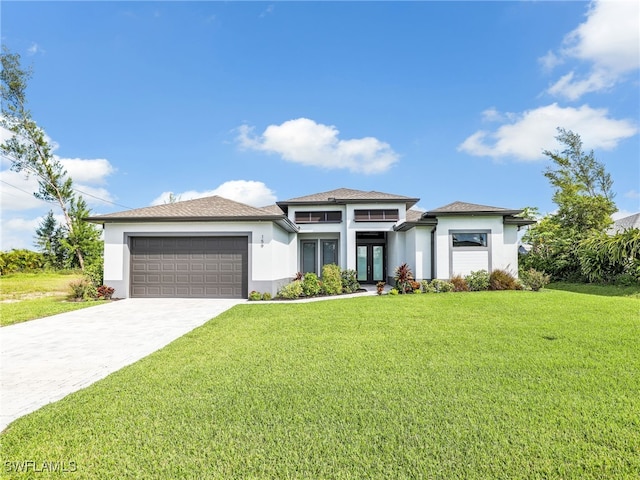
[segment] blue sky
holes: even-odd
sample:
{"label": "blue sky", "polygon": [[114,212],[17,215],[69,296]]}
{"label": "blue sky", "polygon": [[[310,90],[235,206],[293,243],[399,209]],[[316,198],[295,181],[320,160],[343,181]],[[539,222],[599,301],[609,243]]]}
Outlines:
{"label": "blue sky", "polygon": [[[619,216],[640,211],[640,76],[640,4],[634,1],[602,2],[1,2],[2,43],[34,69],[27,96],[33,117],[55,145],[55,152],[97,214],[163,203],[171,192],[183,200],[217,194],[260,207],[287,198],[343,187],[420,197],[419,207],[429,210],[457,200],[513,208],[536,206],[543,212],[553,211],[552,192],[542,171],[550,164],[541,151],[557,149],[555,127],[563,127],[579,133],[613,177]],[[0,249],[32,247],[34,229],[50,207],[31,197],[36,181],[10,171],[8,160],[1,160],[2,226]]]}

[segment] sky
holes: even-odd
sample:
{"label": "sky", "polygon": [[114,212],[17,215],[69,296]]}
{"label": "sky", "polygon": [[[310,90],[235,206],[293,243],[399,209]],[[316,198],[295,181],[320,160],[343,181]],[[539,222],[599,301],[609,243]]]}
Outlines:
{"label": "sky", "polygon": [[[459,201],[510,208],[537,207],[543,213],[554,212],[553,191],[543,173],[552,164],[543,151],[563,150],[555,139],[559,127],[576,132],[613,178],[619,217],[640,211],[640,1],[552,2],[152,2],[39,2],[3,0],[0,5],[1,43],[34,70],[26,92],[32,117],[45,132],[55,152],[95,215],[165,203],[171,193],[182,201],[214,194],[257,206],[341,187],[419,197],[418,208],[428,210]],[[0,160],[1,225],[0,249],[33,248],[34,230],[52,206],[32,197],[38,182],[12,170],[10,160]]]}

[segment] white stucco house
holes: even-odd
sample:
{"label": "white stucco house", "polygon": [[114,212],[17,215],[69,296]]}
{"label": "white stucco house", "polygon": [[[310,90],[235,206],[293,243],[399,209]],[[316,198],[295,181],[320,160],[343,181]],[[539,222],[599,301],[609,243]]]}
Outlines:
{"label": "white stucco house", "polygon": [[90,217],[88,221],[104,225],[104,283],[115,288],[115,297],[190,297],[245,298],[253,290],[274,294],[298,272],[315,272],[320,275],[323,264],[334,263],[345,269],[355,269],[360,283],[391,282],[395,268],[405,262],[411,267],[416,279],[449,278],[457,274],[465,275],[476,270],[506,269],[517,275],[518,263],[518,229],[533,222],[516,216],[523,211],[458,202],[425,212],[414,209],[418,198],[379,192],[342,188],[287,200],[263,208],[258,208],[216,196]]}

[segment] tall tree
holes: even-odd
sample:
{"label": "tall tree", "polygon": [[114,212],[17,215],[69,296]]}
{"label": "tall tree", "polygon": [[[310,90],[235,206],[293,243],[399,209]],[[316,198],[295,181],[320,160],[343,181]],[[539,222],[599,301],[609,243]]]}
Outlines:
{"label": "tall tree", "polygon": [[42,221],[35,232],[35,243],[43,253],[48,267],[61,268],[64,266],[64,253],[61,244],[62,232],[55,218],[52,210],[50,210],[47,215]]}
{"label": "tall tree", "polygon": [[611,215],[617,211],[613,198],[612,181],[603,164],[596,160],[593,151],[584,153],[580,136],[572,131],[559,128],[556,139],[567,148],[560,152],[544,151],[553,163],[543,172],[554,189],[553,200],[558,207],[557,212],[545,216],[525,234],[524,240],[532,245],[532,250],[523,261],[523,266],[536,268],[551,274],[557,279],[575,278],[581,276],[581,270],[578,250],[580,242],[591,235],[604,232],[612,223]]}
{"label": "tall tree", "polygon": [[[0,75],[1,110],[0,125],[12,133],[12,137],[0,145],[1,154],[11,161],[11,169],[17,172],[24,172],[27,176],[36,175],[40,189],[33,194],[38,198],[58,205],[64,218],[64,226],[70,237],[77,237],[78,224],[72,217],[70,212],[73,202],[77,200],[72,181],[58,159],[54,157],[51,147],[44,132],[33,119],[27,105],[26,93],[28,82],[32,75],[31,69],[23,69],[20,63],[20,57],[4,47],[0,57],[2,68]],[[83,250],[79,248],[73,251],[78,265],[83,270],[85,265]]]}

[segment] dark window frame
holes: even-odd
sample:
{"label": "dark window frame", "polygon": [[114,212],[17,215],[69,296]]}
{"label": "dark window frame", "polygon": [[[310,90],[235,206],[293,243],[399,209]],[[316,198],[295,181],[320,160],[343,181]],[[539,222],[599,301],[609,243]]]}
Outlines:
{"label": "dark window frame", "polygon": [[[450,233],[451,239],[451,247],[457,249],[479,249],[486,250],[489,246],[489,239],[490,231],[480,230],[473,231],[469,230],[470,231],[453,231]],[[480,244],[476,243],[474,244],[469,238],[474,236],[478,236],[483,239]],[[466,240],[457,240],[456,236],[468,238]],[[468,242],[465,244],[460,244],[464,242]]]}
{"label": "dark window frame", "polygon": [[399,220],[399,209],[354,209],[354,222],[395,222]]}
{"label": "dark window frame", "polygon": [[338,210],[314,211],[299,210],[295,211],[294,220],[296,224],[321,223],[342,223],[342,211]]}

